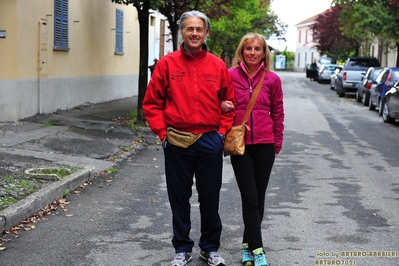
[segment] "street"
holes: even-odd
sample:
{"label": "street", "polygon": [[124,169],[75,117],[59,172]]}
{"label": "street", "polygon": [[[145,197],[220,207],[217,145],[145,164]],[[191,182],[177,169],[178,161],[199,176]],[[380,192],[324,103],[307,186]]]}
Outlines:
{"label": "street", "polygon": [[[262,229],[266,255],[270,266],[349,265],[372,266],[385,266],[399,265],[399,171],[398,162],[399,140],[399,122],[386,125],[376,111],[370,111],[352,97],[341,98],[326,84],[320,84],[305,79],[305,73],[278,72],[283,82],[285,112],[286,112],[283,149],[276,159],[267,192],[265,216]],[[80,193],[73,193],[66,198],[70,203],[61,211],[35,224],[35,229],[21,232],[19,237],[7,243],[7,249],[0,252],[0,265],[48,265],[67,266],[143,265],[166,266],[173,257],[171,215],[167,197],[163,163],[163,153],[160,145],[150,145],[128,160],[121,161],[116,165],[117,172],[99,176],[89,185],[77,189]],[[229,158],[225,157],[220,206],[220,212],[223,224],[220,253],[225,258],[227,265],[241,265],[240,245],[243,228],[240,197]],[[197,196],[194,185],[192,200],[192,237],[196,244],[193,251],[194,260],[188,265],[193,266],[207,265],[198,259],[199,215]]]}

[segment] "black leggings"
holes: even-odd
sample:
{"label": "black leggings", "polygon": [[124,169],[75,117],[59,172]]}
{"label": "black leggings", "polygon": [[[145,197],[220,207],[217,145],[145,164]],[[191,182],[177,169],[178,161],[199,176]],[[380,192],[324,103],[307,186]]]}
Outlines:
{"label": "black leggings", "polygon": [[251,251],[263,247],[261,228],[261,224],[263,219],[266,191],[275,158],[275,149],[274,144],[257,144],[255,145],[246,145],[244,155],[240,156],[231,156],[231,161],[237,182],[241,195],[244,226],[243,243],[248,243],[249,247]]}

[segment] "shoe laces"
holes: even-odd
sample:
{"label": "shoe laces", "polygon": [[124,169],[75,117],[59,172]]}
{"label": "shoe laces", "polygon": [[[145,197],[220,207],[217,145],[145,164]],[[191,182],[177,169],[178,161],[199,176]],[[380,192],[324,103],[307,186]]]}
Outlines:
{"label": "shoe laces", "polygon": [[259,254],[255,256],[255,266],[266,266],[268,265],[266,259],[265,255],[263,254]]}
{"label": "shoe laces", "polygon": [[242,249],[243,261],[243,262],[248,261],[253,261],[254,259],[252,252],[248,249]]}

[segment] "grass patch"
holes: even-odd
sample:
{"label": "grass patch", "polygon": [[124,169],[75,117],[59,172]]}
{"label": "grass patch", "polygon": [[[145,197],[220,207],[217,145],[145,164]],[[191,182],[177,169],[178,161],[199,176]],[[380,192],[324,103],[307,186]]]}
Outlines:
{"label": "grass patch", "polygon": [[112,167],[106,170],[104,171],[109,174],[110,173],[116,173],[117,171],[117,169],[116,169]]}
{"label": "grass patch", "polygon": [[0,177],[0,211],[8,207],[12,204],[22,199],[26,198],[26,196],[35,192],[40,188],[39,182],[35,180],[28,180],[24,178],[15,178],[11,176]]}
{"label": "grass patch", "polygon": [[[8,176],[0,177],[0,211],[1,211],[7,208],[11,205],[25,198],[29,195],[35,192],[44,187],[55,180],[46,180],[39,178],[31,178],[26,175],[21,175],[17,176]],[[50,167],[46,168],[46,167],[35,169],[37,171],[36,174],[40,174],[49,175],[54,174],[61,178],[69,175],[79,169],[77,168],[67,166],[65,167],[56,167],[54,168]]]}
{"label": "grass patch", "polygon": [[53,126],[53,123],[51,122],[45,122],[43,126],[44,127],[48,127]]}
{"label": "grass patch", "polygon": [[0,211],[17,202],[18,202],[18,199],[15,198],[11,196],[7,196],[0,198]]}
{"label": "grass patch", "polygon": [[76,168],[68,167],[61,167],[57,168],[39,168],[32,171],[29,173],[36,174],[42,174],[49,175],[54,174],[60,177],[61,178],[69,175],[77,170]]}

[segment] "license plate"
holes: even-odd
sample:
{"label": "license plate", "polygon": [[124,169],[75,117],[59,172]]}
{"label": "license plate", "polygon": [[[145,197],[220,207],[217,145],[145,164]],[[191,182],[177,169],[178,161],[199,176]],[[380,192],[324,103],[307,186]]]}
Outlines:
{"label": "license plate", "polygon": [[353,82],[352,87],[357,88],[358,88],[358,83],[354,83]]}

